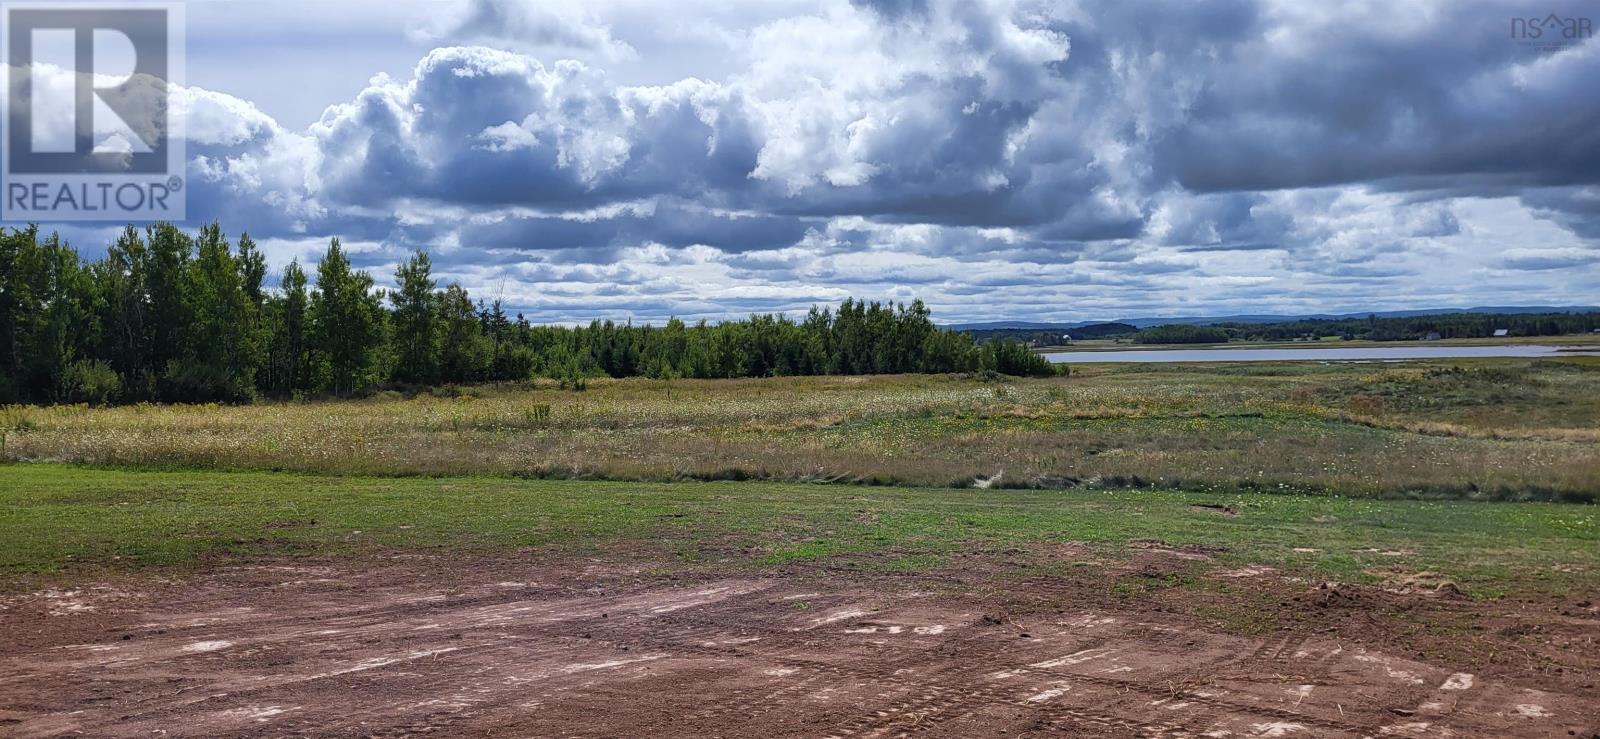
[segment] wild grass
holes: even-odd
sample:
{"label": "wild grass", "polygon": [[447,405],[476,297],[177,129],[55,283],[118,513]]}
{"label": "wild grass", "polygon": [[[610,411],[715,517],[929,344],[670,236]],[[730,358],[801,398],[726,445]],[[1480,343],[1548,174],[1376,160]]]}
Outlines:
{"label": "wild grass", "polygon": [[1600,490],[1600,359],[1571,357],[1396,364],[1107,365],[1086,367],[1071,377],[997,382],[954,376],[811,377],[744,380],[599,380],[583,393],[543,384],[465,388],[454,394],[388,395],[361,401],[262,403],[248,406],[10,407],[0,411],[0,459],[173,469],[277,470],[356,475],[479,475],[655,481],[737,479],[1002,488],[1127,487],[1313,492],[1388,497],[1595,500]]}

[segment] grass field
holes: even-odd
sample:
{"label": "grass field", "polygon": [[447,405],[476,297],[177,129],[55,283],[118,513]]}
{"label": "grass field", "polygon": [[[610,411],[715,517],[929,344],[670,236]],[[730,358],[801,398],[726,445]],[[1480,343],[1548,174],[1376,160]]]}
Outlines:
{"label": "grass field", "polygon": [[583,393],[536,385],[465,388],[416,396],[236,406],[6,407],[0,417],[0,732],[10,736],[562,735],[709,736],[929,735],[1214,736],[1598,736],[1600,595],[1600,360],[1574,357],[1396,364],[1099,365],[1056,379],[992,381],[956,376],[829,377],[723,381],[599,381]]}
{"label": "grass field", "polygon": [[1071,377],[997,382],[950,376],[824,377],[721,381],[601,380],[582,393],[542,385],[468,388],[451,397],[386,395],[358,402],[262,403],[248,406],[10,407],[0,413],[0,459],[173,469],[276,470],[355,475],[478,475],[654,481],[736,479],[844,482],[946,487],[1091,488],[1153,487],[1210,491],[1294,491],[1366,496],[1594,500],[1600,483],[1600,357],[1540,360],[1477,360],[1396,365],[1299,363],[1079,367]]}
{"label": "grass field", "polygon": [[534,547],[578,556],[619,549],[638,557],[734,571],[824,559],[875,569],[922,572],[950,566],[950,556],[974,549],[1070,542],[1091,544],[1113,559],[1152,545],[1206,552],[1217,569],[1262,564],[1305,577],[1371,583],[1423,572],[1482,596],[1565,590],[1600,567],[1600,516],[1593,507],[1540,503],[1464,504],[1258,494],[1212,495],[1158,491],[995,491],[718,482],[665,484],[498,479],[354,478],[265,473],[137,472],[32,465],[6,468],[0,494],[0,572],[17,577],[82,569],[203,565],[219,555],[330,556],[389,550],[449,550],[457,554]]}

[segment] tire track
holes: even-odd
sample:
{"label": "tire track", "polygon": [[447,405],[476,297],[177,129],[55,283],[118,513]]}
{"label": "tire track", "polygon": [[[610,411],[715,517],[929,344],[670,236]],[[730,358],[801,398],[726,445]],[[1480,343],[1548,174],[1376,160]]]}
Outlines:
{"label": "tire track", "polygon": [[1170,686],[1159,686],[1135,680],[1126,680],[1029,666],[1014,669],[1046,675],[1062,679],[1081,681],[1125,692],[1136,692],[1155,697],[1180,699],[1235,713],[1258,716],[1297,723],[1364,736],[1376,731],[1375,727],[1362,726],[1280,709],[1203,695],[1196,692]]}

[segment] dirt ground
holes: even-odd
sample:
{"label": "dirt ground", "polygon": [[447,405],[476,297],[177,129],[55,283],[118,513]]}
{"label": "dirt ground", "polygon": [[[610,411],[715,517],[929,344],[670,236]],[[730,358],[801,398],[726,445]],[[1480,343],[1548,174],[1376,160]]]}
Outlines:
{"label": "dirt ground", "polygon": [[[1503,603],[1277,581],[1262,570],[1223,574],[1255,583],[1225,598],[1283,599],[1276,628],[1254,636],[1227,632],[1196,617],[1188,594],[1122,599],[1109,596],[1099,575],[990,582],[980,566],[911,577],[795,569],[740,575],[677,575],[665,564],[540,558],[455,561],[399,553],[374,562],[302,561],[231,563],[175,579],[131,575],[0,598],[0,736],[195,737],[260,736],[792,736],[1381,737],[1592,737],[1600,723],[1600,613],[1589,602]],[[1159,569],[1185,553],[1152,551],[1128,567]]]}

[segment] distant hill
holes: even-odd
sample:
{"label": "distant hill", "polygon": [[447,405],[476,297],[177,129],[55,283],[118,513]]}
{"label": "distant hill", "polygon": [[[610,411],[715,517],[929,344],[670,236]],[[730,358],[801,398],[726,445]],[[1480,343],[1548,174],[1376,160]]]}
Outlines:
{"label": "distant hill", "polygon": [[1339,319],[1362,318],[1375,315],[1380,318],[1399,318],[1468,313],[1524,314],[1541,313],[1577,313],[1600,312],[1600,306],[1487,306],[1467,308],[1445,308],[1390,311],[1366,311],[1345,313],[1291,314],[1244,314],[1202,317],[1147,317],[1118,319],[1114,321],[1087,321],[1054,323],[1027,321],[1000,321],[973,323],[949,324],[946,328],[965,331],[988,331],[1012,329],[1035,330],[1069,330],[1108,323],[1128,324],[1140,328],[1169,324],[1207,325],[1225,323],[1274,323],[1312,319]]}
{"label": "distant hill", "polygon": [[1065,326],[1079,326],[1088,325],[1097,322],[1081,322],[1068,324],[1043,322],[1013,321],[995,321],[989,322],[947,324],[942,327],[950,329],[964,331],[983,330],[998,330],[1021,329],[1027,330],[1059,328]]}

